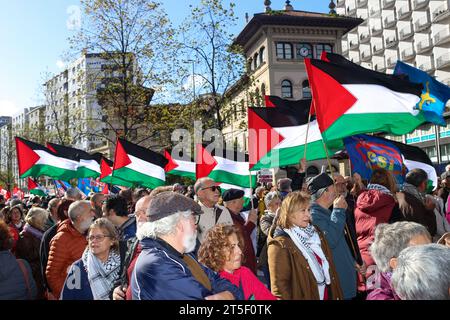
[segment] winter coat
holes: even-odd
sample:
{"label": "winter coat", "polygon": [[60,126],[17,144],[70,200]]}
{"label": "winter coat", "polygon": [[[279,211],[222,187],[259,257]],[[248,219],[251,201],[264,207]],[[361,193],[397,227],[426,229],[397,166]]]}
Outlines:
{"label": "winter coat", "polygon": [[[233,221],[230,213],[228,209],[222,206],[216,204],[213,208],[207,207],[200,202],[198,202],[202,209],[203,213],[200,218],[198,225],[198,240],[202,243],[206,235],[208,230],[215,226],[215,224],[219,224],[233,225]],[[216,222],[216,212],[218,213],[220,212],[218,220]]]}
{"label": "winter coat", "polygon": [[368,294],[366,299],[369,300],[400,300],[400,299],[395,292],[391,285],[391,273],[387,272],[386,273],[382,272],[377,272],[375,275],[374,282],[372,287],[368,286],[367,290]]}
{"label": "winter coat", "polygon": [[69,270],[61,292],[60,300],[94,300],[94,299],[88,277],[87,270],[81,258],[71,265]]}
{"label": "winter coat", "polygon": [[69,268],[72,264],[72,263],[81,258],[83,252],[86,247],[87,243],[85,236],[78,232],[74,227],[69,219],[67,219],[58,226],[57,233],[53,239],[51,240],[49,256],[46,271],[46,275],[49,287],[55,297],[59,297]]}
{"label": "winter coat", "polygon": [[394,198],[390,195],[377,190],[366,190],[360,194],[356,202],[355,215],[355,224],[359,248],[363,259],[367,266],[374,265],[375,263],[370,253],[369,248],[374,240],[375,229],[378,224],[384,223],[388,223],[391,217],[394,208],[396,204]]}
{"label": "winter coat", "polygon": [[57,232],[58,226],[61,222],[58,224],[56,224],[47,229],[43,236],[41,240],[39,252],[40,256],[40,264],[43,283],[44,288],[45,290],[49,290],[46,274],[46,269],[49,255],[50,247],[50,243],[53,238],[56,234]]}
{"label": "winter coat", "polygon": [[[273,228],[268,238],[268,260],[270,275],[272,293],[277,297],[283,300],[319,300],[320,298],[316,279],[313,273],[310,269],[309,263],[286,232],[278,228]],[[329,271],[331,283],[328,288],[328,295],[330,300],[342,300],[343,296],[335,266],[333,262],[332,253],[322,232],[316,228],[321,241],[321,247],[329,263]]]}
{"label": "winter coat", "polygon": [[119,231],[119,238],[122,240],[127,240],[136,237],[137,226],[136,223],[136,218],[133,216],[120,226]]}
{"label": "winter coat", "polygon": [[310,209],[313,224],[319,228],[323,233],[331,250],[335,267],[338,275],[339,275],[340,285],[343,293],[344,299],[351,299],[356,296],[357,284],[357,274],[355,266],[355,261],[352,255],[345,238],[344,230],[346,222],[346,209],[336,208],[331,211],[322,207],[316,203],[312,203]]}
{"label": "winter coat", "polygon": [[243,254],[244,258],[243,265],[247,267],[255,274],[257,273],[256,266],[256,256],[252,242],[251,235],[256,226],[253,222],[245,221],[243,217],[239,214],[231,213],[231,216],[235,226],[236,226],[240,229],[241,233],[244,243],[244,247]]}
{"label": "winter coat", "polygon": [[157,239],[144,238],[141,242],[142,250],[137,260],[131,279],[132,300],[204,300],[205,297],[225,291],[229,291],[239,300],[243,300],[243,294],[241,290],[226,280],[219,277],[219,275],[203,265],[199,264],[207,276],[211,284],[212,289],[208,290],[199,282],[195,278],[185,262],[182,255],[163,240]]}
{"label": "winter coat", "polygon": [[20,300],[35,299],[37,293],[36,289],[36,285],[32,275],[32,271],[27,261],[20,259],[25,267],[26,276],[28,280],[28,284],[16,258],[9,250],[0,251],[0,300]]}
{"label": "winter coat", "polygon": [[433,210],[428,210],[425,206],[423,202],[410,193],[406,192],[398,192],[397,195],[400,210],[405,220],[419,223],[426,227],[432,237],[436,235],[437,228],[436,221],[436,217]]}
{"label": "winter coat", "polygon": [[261,267],[268,266],[267,246],[267,237],[272,226],[273,221],[275,217],[275,214],[273,214],[268,211],[266,211],[260,220],[260,224],[261,238],[263,235],[266,239],[264,242],[264,245],[261,251],[258,262],[258,266]]}

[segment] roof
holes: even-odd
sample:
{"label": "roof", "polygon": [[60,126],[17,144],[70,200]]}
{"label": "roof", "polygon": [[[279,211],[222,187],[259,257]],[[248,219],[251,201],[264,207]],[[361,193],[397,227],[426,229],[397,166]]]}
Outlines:
{"label": "roof", "polygon": [[316,27],[328,27],[344,29],[344,34],[348,32],[363,22],[363,19],[343,16],[331,15],[323,13],[319,13],[293,10],[291,11],[273,11],[266,13],[259,13],[254,15],[253,17],[236,38],[233,43],[234,45],[238,44],[239,45],[244,46],[257,31],[260,28],[264,25],[293,26]]}

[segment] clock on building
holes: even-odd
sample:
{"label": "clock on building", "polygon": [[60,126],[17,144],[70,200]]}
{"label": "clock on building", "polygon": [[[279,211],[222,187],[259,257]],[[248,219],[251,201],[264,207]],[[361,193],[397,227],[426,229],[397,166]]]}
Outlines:
{"label": "clock on building", "polygon": [[297,56],[299,57],[308,58],[312,58],[312,46],[309,44],[305,43],[301,43],[297,45]]}

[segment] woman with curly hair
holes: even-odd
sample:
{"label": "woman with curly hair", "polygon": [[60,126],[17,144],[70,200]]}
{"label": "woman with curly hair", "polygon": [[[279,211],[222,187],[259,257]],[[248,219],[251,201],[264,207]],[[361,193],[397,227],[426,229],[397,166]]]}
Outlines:
{"label": "woman with curly hair", "polygon": [[238,227],[231,225],[218,224],[209,230],[198,252],[198,260],[211,269],[219,273],[220,277],[226,279],[236,286],[242,289],[246,300],[276,300],[269,290],[261,283],[251,270],[242,265],[243,240]]}

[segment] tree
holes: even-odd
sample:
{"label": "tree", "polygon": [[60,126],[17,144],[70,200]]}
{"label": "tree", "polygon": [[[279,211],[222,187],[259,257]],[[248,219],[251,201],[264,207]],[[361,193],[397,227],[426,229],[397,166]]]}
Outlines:
{"label": "tree", "polygon": [[224,126],[221,110],[227,103],[227,97],[223,94],[245,73],[245,60],[242,54],[242,49],[232,45],[234,35],[228,32],[232,26],[236,24],[237,18],[234,12],[235,3],[230,3],[227,8],[220,0],[201,0],[199,6],[191,6],[191,14],[183,23],[180,30],[181,48],[183,55],[193,57],[196,64],[196,75],[203,80],[203,91],[210,94],[215,117],[215,124],[217,129],[222,130]]}

